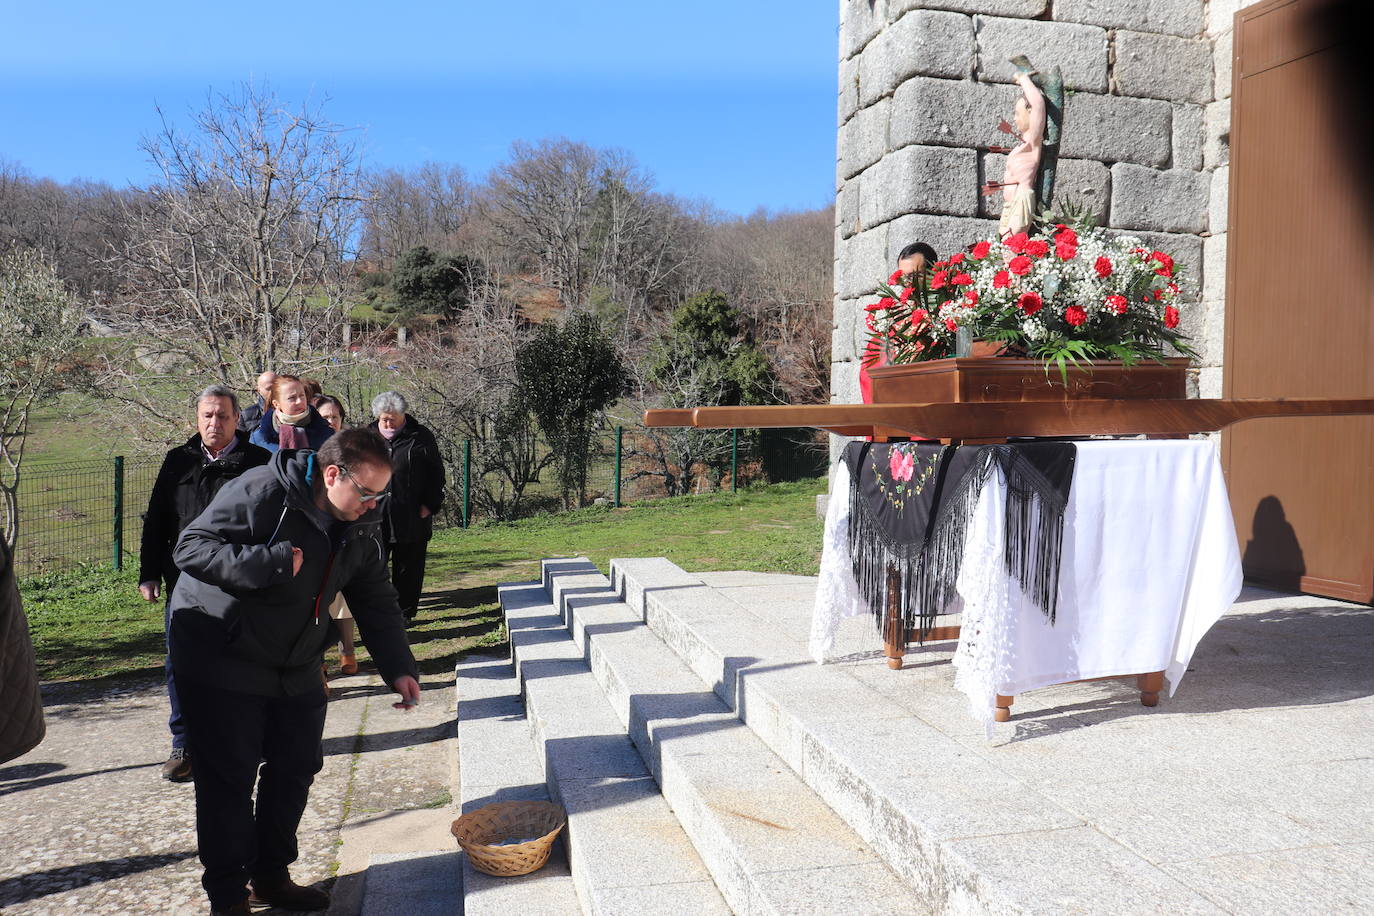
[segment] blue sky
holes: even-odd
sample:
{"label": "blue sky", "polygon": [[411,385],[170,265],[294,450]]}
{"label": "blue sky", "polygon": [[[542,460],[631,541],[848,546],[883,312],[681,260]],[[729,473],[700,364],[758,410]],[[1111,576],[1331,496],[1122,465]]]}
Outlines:
{"label": "blue sky", "polygon": [[268,83],[287,100],[324,99],[329,119],[362,128],[368,164],[409,168],[426,160],[457,163],[478,177],[504,158],[512,140],[558,136],[629,150],[667,192],[707,200],[730,212],[812,208],[833,201],[838,5],[831,0],[646,0],[456,0],[395,5],[250,0],[226,4],[0,0],[0,154],[38,176],[138,184],[150,176],[138,139],[157,128],[156,103],[175,119],[203,105],[208,91],[249,79]]}

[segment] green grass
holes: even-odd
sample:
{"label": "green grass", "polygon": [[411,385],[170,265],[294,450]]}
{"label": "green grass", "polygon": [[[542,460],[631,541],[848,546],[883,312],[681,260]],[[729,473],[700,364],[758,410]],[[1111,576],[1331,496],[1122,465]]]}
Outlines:
{"label": "green grass", "polygon": [[[794,483],[751,487],[736,494],[721,493],[647,501],[618,509],[598,508],[439,532],[431,542],[424,600],[409,639],[424,677],[450,676],[458,654],[475,648],[500,646],[505,640],[496,593],[497,583],[537,579],[540,558],[585,555],[605,572],[614,557],[665,556],[689,571],[746,570],[817,574],[823,527],[815,515],[814,495],[826,491],[825,478]],[[19,580],[41,671],[44,680],[76,680],[153,673],[161,669],[164,654],[161,602],[148,604],[138,596],[136,562],[119,573],[108,566],[92,566]]]}

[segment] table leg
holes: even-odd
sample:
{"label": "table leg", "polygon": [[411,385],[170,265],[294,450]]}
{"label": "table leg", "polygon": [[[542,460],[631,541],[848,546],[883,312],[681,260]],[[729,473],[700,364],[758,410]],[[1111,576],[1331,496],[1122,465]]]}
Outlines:
{"label": "table leg", "polygon": [[1007,696],[998,694],[996,697],[994,713],[994,720],[997,722],[1009,722],[1011,719],[1011,707],[1014,701],[1014,696]]}
{"label": "table leg", "polygon": [[884,651],[887,658],[887,666],[891,669],[898,670],[902,668],[906,642],[904,619],[901,608],[901,576],[896,567],[887,567],[887,596],[884,620]]}
{"label": "table leg", "polygon": [[1163,670],[1137,675],[1141,704],[1146,707],[1153,707],[1158,704],[1159,696],[1163,686]]}

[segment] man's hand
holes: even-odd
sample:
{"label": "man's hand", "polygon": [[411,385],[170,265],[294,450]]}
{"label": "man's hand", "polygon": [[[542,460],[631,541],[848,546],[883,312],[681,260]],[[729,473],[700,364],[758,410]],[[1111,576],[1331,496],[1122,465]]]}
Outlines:
{"label": "man's hand", "polygon": [[433,514],[428,507],[422,504],[419,508],[419,518],[423,520],[427,518]]}
{"label": "man's hand", "polygon": [[303,553],[302,549],[292,547],[291,552],[292,558],[293,576],[298,575],[303,564]]}
{"label": "man's hand", "polygon": [[155,602],[160,596],[160,583],[156,580],[148,580],[150,581],[141,582],[138,587],[139,592],[143,599],[148,602]]}
{"label": "man's hand", "polygon": [[391,685],[393,690],[401,696],[401,701],[393,704],[394,708],[408,711],[419,704],[420,696],[420,688],[418,682],[412,677],[408,675],[402,675]]}

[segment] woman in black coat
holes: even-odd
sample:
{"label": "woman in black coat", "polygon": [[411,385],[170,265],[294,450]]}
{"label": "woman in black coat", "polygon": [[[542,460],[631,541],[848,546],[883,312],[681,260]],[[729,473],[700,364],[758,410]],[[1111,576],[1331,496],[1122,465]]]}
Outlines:
{"label": "woman in black coat", "polygon": [[444,499],[445,474],[437,443],[431,431],[408,414],[406,401],[398,392],[388,391],[376,396],[370,405],[376,421],[372,425],[387,441],[391,449],[393,472],[390,496],[384,504],[392,569],[392,581],[398,593],[401,607],[408,620],[414,620],[422,589],[428,543],[432,535],[433,519]]}

